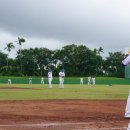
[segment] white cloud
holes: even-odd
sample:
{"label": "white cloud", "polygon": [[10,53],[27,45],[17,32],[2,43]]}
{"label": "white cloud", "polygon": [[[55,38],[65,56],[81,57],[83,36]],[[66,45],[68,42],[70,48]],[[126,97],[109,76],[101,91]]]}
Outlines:
{"label": "white cloud", "polygon": [[0,42],[0,46],[2,50],[4,43],[16,40],[18,36],[25,37],[26,41],[27,42],[23,44],[23,48],[38,47],[46,47],[52,49],[60,48],[65,45],[74,43],[79,44],[81,43],[92,49],[95,48],[103,47],[106,56],[108,52],[119,51],[124,51],[124,48],[129,47],[130,39],[130,14],[129,16],[130,8],[130,0],[61,0],[36,0],[38,1],[30,0],[10,0],[12,1],[4,0],[0,0],[0,30],[1,28],[0,35],[1,33]]}
{"label": "white cloud", "polygon": [[[22,44],[22,49],[36,48],[37,46],[37,48],[44,47],[49,49],[51,50],[60,49],[66,44],[62,41],[60,41],[53,39],[46,39],[42,38],[44,39],[38,38],[28,38],[21,36],[19,36],[19,37],[23,37],[26,41],[26,42]],[[6,43],[13,42],[15,46],[15,49],[12,50],[10,54],[10,57],[14,58],[15,56],[16,58],[17,49],[18,51],[19,47],[16,41],[17,41],[18,37],[18,36],[17,36],[7,33],[3,32],[5,33],[1,32],[3,33],[0,32],[1,35],[0,40],[1,41],[0,45],[1,51],[4,51],[2,52],[7,53],[7,51],[3,49],[6,47]]]}

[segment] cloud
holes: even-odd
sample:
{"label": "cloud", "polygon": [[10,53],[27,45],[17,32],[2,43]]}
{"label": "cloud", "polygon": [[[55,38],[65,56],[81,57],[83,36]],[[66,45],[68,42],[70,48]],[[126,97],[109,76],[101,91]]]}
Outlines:
{"label": "cloud", "polygon": [[126,0],[84,0],[36,0],[38,1],[30,0],[10,0],[12,1],[4,0],[0,0],[0,19],[1,17],[0,24],[1,34],[5,32],[7,36],[0,38],[0,40],[5,42],[4,38],[7,39],[10,35],[10,39],[15,39],[19,36],[22,36],[26,38],[28,43],[22,46],[28,48],[34,46],[38,46],[40,47],[45,45],[46,47],[50,48],[54,46],[60,47],[64,45],[73,43],[80,44],[84,44],[89,47],[93,48],[97,48],[101,46],[103,47],[106,53],[113,51],[124,51],[124,47],[129,47],[130,39],[130,14],[129,16],[130,8],[130,1]]}

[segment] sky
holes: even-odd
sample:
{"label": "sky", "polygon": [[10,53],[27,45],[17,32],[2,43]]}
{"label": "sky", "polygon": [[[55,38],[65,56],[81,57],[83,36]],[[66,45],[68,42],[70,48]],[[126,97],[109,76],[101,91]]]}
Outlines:
{"label": "sky", "polygon": [[22,49],[29,48],[41,47],[45,47],[52,50],[59,49],[66,45],[72,44],[81,45],[85,45],[91,49],[102,47],[104,50],[103,56],[107,57],[109,52],[114,52],[121,51],[124,53],[126,47],[130,47],[130,0],[0,0],[0,50],[6,53],[8,52],[3,49],[6,47],[6,43],[13,42],[16,47],[11,53],[10,57],[16,57],[16,51],[19,49],[16,43],[18,36],[23,38],[27,41],[22,44]]}

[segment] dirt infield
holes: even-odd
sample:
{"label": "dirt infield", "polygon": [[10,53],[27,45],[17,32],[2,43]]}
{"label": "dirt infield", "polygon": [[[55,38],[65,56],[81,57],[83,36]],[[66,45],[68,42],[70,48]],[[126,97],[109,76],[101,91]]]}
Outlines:
{"label": "dirt infield", "polygon": [[4,87],[6,86],[2,86],[1,85],[0,90],[8,90],[6,89],[11,90],[29,90],[34,88],[28,88],[16,87],[10,86],[12,87],[6,87],[8,86]]}
{"label": "dirt infield", "polygon": [[130,120],[124,118],[124,113],[125,109],[126,101],[98,101],[90,100],[92,101],[86,100],[43,100],[41,101],[0,101],[0,130],[44,130],[42,129],[49,130],[126,130],[127,127]]}

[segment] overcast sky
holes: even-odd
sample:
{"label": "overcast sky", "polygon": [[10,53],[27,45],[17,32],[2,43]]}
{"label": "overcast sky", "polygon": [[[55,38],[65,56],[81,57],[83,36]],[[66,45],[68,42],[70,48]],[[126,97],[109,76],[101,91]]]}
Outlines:
{"label": "overcast sky", "polygon": [[[17,40],[17,37],[22,37],[26,39],[26,43],[22,43],[22,48],[39,47],[46,47],[50,49],[59,49],[65,45],[72,44],[72,43],[77,44],[83,44],[91,49],[96,48],[103,47],[104,51],[104,56],[107,56],[108,52],[113,52],[120,51],[124,52],[125,47],[130,47],[130,0],[0,0],[0,50],[3,50],[8,42],[13,42]],[[11,56],[14,57],[18,48],[16,45],[16,49],[11,52]]]}

